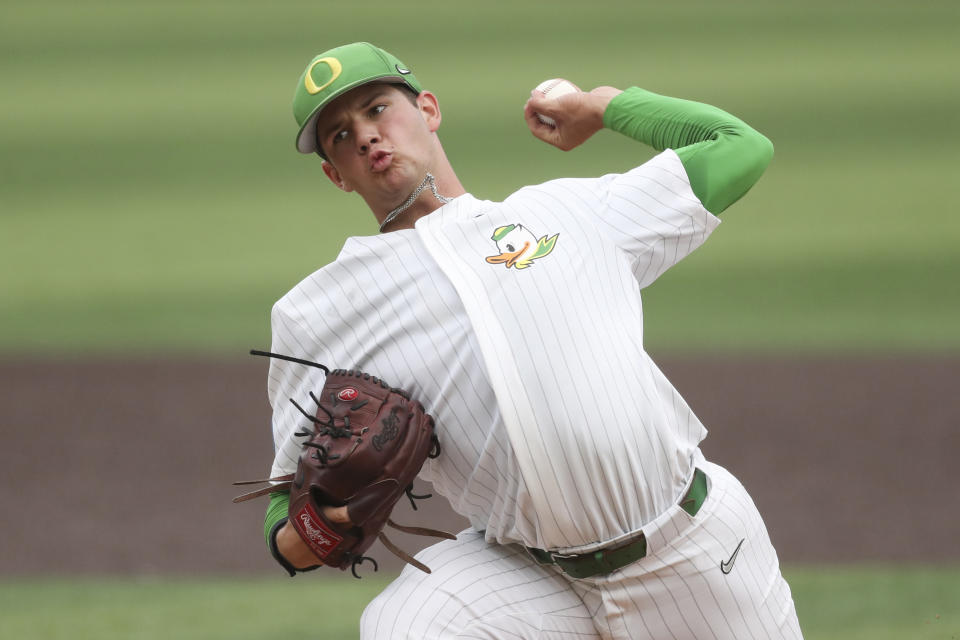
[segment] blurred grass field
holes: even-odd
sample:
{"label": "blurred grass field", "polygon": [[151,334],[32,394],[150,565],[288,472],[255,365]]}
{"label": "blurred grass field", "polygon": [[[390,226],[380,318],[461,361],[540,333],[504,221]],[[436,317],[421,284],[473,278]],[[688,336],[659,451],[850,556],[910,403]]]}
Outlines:
{"label": "blurred grass field", "polygon": [[584,86],[637,84],[659,92],[716,104],[744,118],[775,141],[776,159],[754,191],[724,215],[725,223],[706,246],[648,290],[647,333],[652,349],[675,351],[956,351],[960,346],[960,227],[955,180],[960,87],[954,70],[958,11],[949,2],[760,2],[656,4],[619,2],[479,3],[421,1],[400,3],[222,3],[14,2],[0,7],[0,114],[0,353],[180,352],[235,353],[268,342],[270,304],[300,279],[335,256],[346,235],[375,233],[372,217],[359,199],[337,192],[323,177],[317,160],[293,151],[292,87],[304,64],[317,50],[356,39],[370,39],[397,53],[440,98],[445,118],[440,134],[468,190],[483,198],[501,198],[519,186],[563,175],[584,176],[627,169],[652,155],[649,150],[607,131],[569,155],[544,146],[528,134],[519,112],[530,88],[543,78],[563,75]]}
{"label": "blurred grass field", "polygon": [[[143,581],[92,580],[79,581],[41,580],[17,583],[0,583],[0,637],[45,640],[96,638],[100,640],[236,640],[305,637],[339,640],[356,639],[359,618],[366,603],[386,585],[385,579],[318,579],[312,576],[301,579],[165,580]],[[960,572],[956,569],[893,569],[878,567],[807,568],[787,570],[805,640],[943,640],[960,638]],[[303,618],[307,610],[315,613],[312,620]]]}

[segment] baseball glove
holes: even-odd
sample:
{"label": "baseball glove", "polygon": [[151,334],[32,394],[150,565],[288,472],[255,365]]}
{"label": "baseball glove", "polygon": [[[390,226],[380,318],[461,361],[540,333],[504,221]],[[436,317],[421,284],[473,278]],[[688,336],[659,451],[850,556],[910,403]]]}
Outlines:
{"label": "baseball glove", "polygon": [[[357,578],[356,566],[369,559],[377,570],[376,561],[363,555],[378,538],[389,550],[405,561],[428,573],[430,569],[396,547],[383,532],[385,525],[410,533],[456,539],[451,534],[430,529],[397,525],[389,517],[399,498],[406,494],[416,509],[414,498],[423,498],[412,493],[412,483],[428,457],[438,457],[440,450],[433,420],[419,403],[402,390],[392,387],[378,378],[359,371],[338,369],[332,371],[316,363],[265,352],[251,351],[254,355],[266,355],[322,368],[328,374],[320,394],[309,393],[317,412],[311,414],[295,401],[290,400],[312,424],[294,434],[305,439],[294,476],[271,479],[272,486],[233,499],[238,502],[277,491],[290,491],[288,519],[321,564],[345,570],[349,567]],[[335,522],[324,514],[324,506],[346,507],[347,523]]]}

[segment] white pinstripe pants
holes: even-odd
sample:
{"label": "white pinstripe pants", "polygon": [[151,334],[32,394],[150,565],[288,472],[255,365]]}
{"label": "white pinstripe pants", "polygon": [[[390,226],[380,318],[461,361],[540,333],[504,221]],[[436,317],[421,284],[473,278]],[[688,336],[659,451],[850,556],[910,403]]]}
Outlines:
{"label": "white pinstripe pants", "polygon": [[[802,638],[789,587],[780,574],[778,559],[757,509],[741,483],[723,468],[708,462],[699,464],[711,482],[707,499],[694,519],[676,505],[643,529],[648,541],[648,556],[611,574],[578,580],[569,577],[553,566],[539,566],[520,546],[488,544],[480,533],[468,530],[458,535],[458,541],[445,541],[423,550],[417,557],[434,571],[430,576],[410,567],[366,608],[360,623],[363,640],[459,638],[492,639],[733,639]],[[729,560],[743,539],[729,574],[721,571],[721,562]]]}

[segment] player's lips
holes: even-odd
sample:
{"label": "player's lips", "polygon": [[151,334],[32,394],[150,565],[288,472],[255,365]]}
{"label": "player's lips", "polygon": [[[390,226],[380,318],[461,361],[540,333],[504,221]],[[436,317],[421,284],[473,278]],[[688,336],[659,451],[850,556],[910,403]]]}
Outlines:
{"label": "player's lips", "polygon": [[381,150],[376,150],[369,155],[370,170],[376,173],[384,171],[392,164],[392,153]]}

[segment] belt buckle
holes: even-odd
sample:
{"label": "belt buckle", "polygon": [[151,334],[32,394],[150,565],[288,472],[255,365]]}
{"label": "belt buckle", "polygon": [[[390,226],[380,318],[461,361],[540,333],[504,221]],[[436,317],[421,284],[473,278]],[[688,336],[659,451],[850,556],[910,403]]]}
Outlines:
{"label": "belt buckle", "polygon": [[551,559],[558,568],[565,574],[576,579],[583,579],[597,574],[596,567],[597,556],[603,552],[594,552],[594,554],[566,554],[549,552]]}

